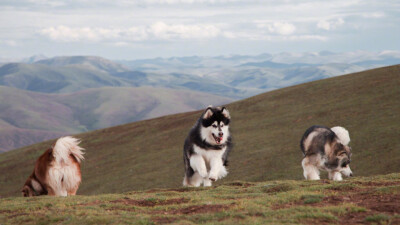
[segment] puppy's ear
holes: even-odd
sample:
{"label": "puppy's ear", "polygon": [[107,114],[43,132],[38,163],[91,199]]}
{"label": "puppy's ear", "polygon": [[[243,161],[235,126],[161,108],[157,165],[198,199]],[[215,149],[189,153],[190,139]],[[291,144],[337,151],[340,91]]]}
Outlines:
{"label": "puppy's ear", "polygon": [[230,114],[228,110],[224,107],[223,107],[221,111],[221,112],[226,118],[230,119]]}
{"label": "puppy's ear", "polygon": [[211,117],[212,116],[214,112],[212,110],[212,106],[210,105],[205,111],[203,114],[203,119],[207,119]]}

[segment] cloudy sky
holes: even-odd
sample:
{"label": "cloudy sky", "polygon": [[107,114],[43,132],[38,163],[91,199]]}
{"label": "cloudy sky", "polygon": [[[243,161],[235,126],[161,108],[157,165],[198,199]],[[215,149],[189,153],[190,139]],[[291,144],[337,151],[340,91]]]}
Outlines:
{"label": "cloudy sky", "polygon": [[97,55],[112,59],[136,59],[140,58],[199,55],[208,56],[239,54],[248,54],[252,55],[264,53],[321,51],[326,50],[338,52],[362,50],[367,51],[400,50],[400,1],[395,0],[263,0],[110,0],[1,0],[0,4],[0,58],[26,57],[36,54],[43,54],[47,56],[72,55]]}

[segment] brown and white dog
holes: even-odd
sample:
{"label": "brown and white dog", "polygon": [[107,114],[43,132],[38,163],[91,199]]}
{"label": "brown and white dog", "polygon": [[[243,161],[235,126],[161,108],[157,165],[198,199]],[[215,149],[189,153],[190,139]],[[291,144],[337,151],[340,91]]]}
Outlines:
{"label": "brown and white dog", "polygon": [[60,196],[75,195],[81,182],[81,177],[80,162],[84,159],[82,150],[85,150],[79,146],[80,141],[74,137],[66,136],[58,139],[53,147],[47,150],[40,156],[36,162],[34,170],[25,183],[22,192],[24,197],[43,195]]}
{"label": "brown and white dog", "polygon": [[328,171],[329,179],[340,181],[342,180],[342,174],[346,176],[352,176],[352,172],[350,168],[351,149],[348,145],[350,141],[349,133],[345,128],[337,126],[337,127],[330,128],[322,126],[313,126],[307,129],[301,140],[300,145],[304,158],[302,161],[302,165],[304,172],[304,177],[309,180],[320,180],[319,170],[324,170]]}

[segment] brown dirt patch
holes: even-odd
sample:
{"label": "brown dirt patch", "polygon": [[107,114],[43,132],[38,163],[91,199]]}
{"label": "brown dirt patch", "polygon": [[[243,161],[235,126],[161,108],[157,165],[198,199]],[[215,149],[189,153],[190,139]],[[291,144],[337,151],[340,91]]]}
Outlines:
{"label": "brown dirt patch", "polygon": [[175,222],[177,219],[178,218],[164,217],[153,217],[152,220],[154,222],[157,224],[166,224]]}
{"label": "brown dirt patch", "polygon": [[230,182],[232,183],[227,183],[223,185],[230,186],[235,186],[248,188],[247,187],[253,186],[255,185],[250,183],[234,182]]}
{"label": "brown dirt patch", "polygon": [[352,183],[365,186],[378,187],[385,186],[389,186],[400,185],[400,181],[398,182],[395,181],[391,182],[376,182],[372,181],[364,182],[356,181]]}
{"label": "brown dirt patch", "polygon": [[0,214],[3,213],[11,213],[13,211],[9,210],[0,210]]}
{"label": "brown dirt patch", "polygon": [[340,196],[330,196],[324,197],[322,201],[317,203],[306,204],[302,201],[293,202],[281,205],[277,205],[272,207],[274,209],[278,209],[287,208],[295,206],[304,205],[316,207],[323,207],[333,205],[339,205],[345,203],[352,203],[357,205],[368,209],[373,211],[392,214],[400,214],[400,195],[393,195],[381,194],[383,195],[376,194],[363,193],[359,194]]}
{"label": "brown dirt patch", "polygon": [[126,205],[131,205],[145,207],[152,207],[156,206],[165,205],[179,204],[186,203],[190,201],[190,199],[186,198],[180,198],[164,200],[157,199],[137,200],[127,198],[123,198],[125,199],[122,199],[111,201],[111,203],[122,203]]}
{"label": "brown dirt patch", "polygon": [[[387,214],[400,214],[400,195],[390,195],[384,194],[386,195],[370,194],[356,194],[358,195],[346,196],[339,196],[341,197],[333,196],[327,197],[327,202],[331,203],[348,202],[354,203],[360,206],[364,207],[373,211],[379,212]],[[335,199],[332,198],[335,197]],[[325,198],[324,201],[325,203]]]}
{"label": "brown dirt patch", "polygon": [[19,213],[15,214],[8,216],[8,220],[9,219],[20,216],[29,215],[26,213]]}
{"label": "brown dirt patch", "polygon": [[306,204],[302,201],[295,202],[271,207],[276,210],[278,209],[287,208],[295,206],[304,205],[315,207],[322,207],[334,205],[339,205],[345,203],[352,203],[360,207],[364,207],[368,210],[364,212],[350,212],[344,215],[339,217],[340,221],[340,224],[364,224],[367,216],[378,214],[393,215],[400,214],[400,195],[379,194],[363,193],[358,194],[341,196],[330,196],[324,197],[322,201],[318,203]]}
{"label": "brown dirt patch", "polygon": [[208,213],[212,213],[219,212],[223,210],[227,209],[231,206],[229,205],[225,205],[218,204],[214,205],[196,205],[183,208],[179,209],[172,210],[167,212],[167,214],[184,214],[186,215],[191,214]]}

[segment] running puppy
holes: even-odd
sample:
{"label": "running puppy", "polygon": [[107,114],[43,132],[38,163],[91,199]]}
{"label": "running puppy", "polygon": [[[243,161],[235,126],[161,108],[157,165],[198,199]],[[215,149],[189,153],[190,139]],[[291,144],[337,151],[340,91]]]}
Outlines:
{"label": "running puppy", "polygon": [[81,182],[81,177],[80,162],[84,159],[83,155],[82,148],[77,145],[81,142],[79,140],[73,137],[67,136],[58,139],[53,147],[45,151],[38,159],[35,164],[34,170],[25,183],[22,192],[24,197],[43,195],[60,196],[75,195]]}
{"label": "running puppy", "polygon": [[342,174],[346,176],[352,176],[352,172],[349,165],[351,161],[351,149],[348,145],[350,141],[349,133],[345,128],[337,126],[332,128],[321,126],[313,126],[307,129],[301,140],[300,145],[304,158],[302,161],[302,165],[304,172],[304,177],[308,180],[320,180],[319,170],[324,170],[328,171],[329,179],[340,181],[342,180]]}
{"label": "running puppy", "polygon": [[202,184],[205,186],[211,186],[212,182],[225,177],[228,173],[226,169],[228,155],[232,148],[231,136],[229,131],[230,115],[228,110],[224,107],[215,107],[209,106],[203,113],[194,126],[190,131],[188,136],[185,140],[183,154],[184,152],[185,175],[183,183],[184,186],[193,186],[197,187]]}

